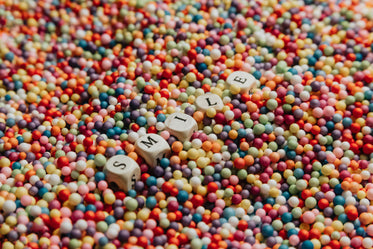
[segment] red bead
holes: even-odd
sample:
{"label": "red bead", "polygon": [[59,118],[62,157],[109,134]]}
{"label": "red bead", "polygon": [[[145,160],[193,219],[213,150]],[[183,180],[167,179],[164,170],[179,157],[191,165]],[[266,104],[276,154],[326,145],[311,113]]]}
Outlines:
{"label": "red bead", "polygon": [[68,200],[70,196],[71,192],[70,194],[70,190],[66,189],[62,189],[64,190],[59,191],[58,195],[58,199],[64,202]]}

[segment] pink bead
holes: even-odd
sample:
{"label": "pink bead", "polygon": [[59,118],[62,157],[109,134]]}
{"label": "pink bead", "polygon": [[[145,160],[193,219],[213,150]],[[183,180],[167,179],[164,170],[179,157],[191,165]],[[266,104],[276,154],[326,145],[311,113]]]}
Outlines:
{"label": "pink bead", "polygon": [[366,231],[369,236],[373,236],[373,225],[372,224],[368,226],[366,230]]}
{"label": "pink bead", "polygon": [[225,206],[225,201],[221,199],[218,199],[217,201],[216,199],[215,206],[223,209]]}
{"label": "pink bead", "polygon": [[260,217],[264,217],[266,214],[265,210],[263,209],[259,209],[256,211],[256,215]]}
{"label": "pink bead", "polygon": [[152,230],[148,229],[145,229],[143,232],[143,236],[144,236],[149,239],[149,240],[153,238],[154,234]]}
{"label": "pink bead", "polygon": [[103,34],[101,37],[101,41],[103,45],[104,43],[104,45],[110,43],[111,39],[110,35],[106,34]]}
{"label": "pink bead", "polygon": [[98,189],[101,191],[103,191],[107,189],[108,185],[106,181],[101,181],[96,185],[98,185]]}
{"label": "pink bead", "polygon": [[166,140],[170,137],[170,133],[167,131],[162,131],[160,134],[160,136]]}
{"label": "pink bead", "polygon": [[150,219],[146,221],[146,227],[149,229],[154,229],[157,225],[156,221],[152,219]]}
{"label": "pink bead", "polygon": [[82,246],[82,249],[92,249],[92,246],[89,244],[88,243],[84,243]]}
{"label": "pink bead", "polygon": [[31,205],[32,201],[32,197],[28,195],[25,195],[21,197],[21,204],[26,207],[27,206]]}
{"label": "pink bead", "polygon": [[355,237],[351,239],[351,246],[355,248],[357,248],[361,246],[362,242],[362,241],[359,237]]}
{"label": "pink bead", "polygon": [[87,177],[91,177],[94,176],[95,172],[94,173],[94,169],[90,168],[86,168],[84,172]]}
{"label": "pink bead", "polygon": [[294,246],[298,245],[300,241],[299,237],[296,235],[291,235],[289,239],[289,243]]}
{"label": "pink bead", "polygon": [[334,115],[335,111],[333,107],[329,106],[326,106],[324,109],[324,114],[326,117],[330,117]]}
{"label": "pink bead", "polygon": [[61,217],[70,217],[72,212],[71,211],[70,209],[66,207],[63,207],[60,209]]}
{"label": "pink bead", "polygon": [[312,224],[315,220],[315,214],[310,211],[306,211],[303,215],[303,221],[308,224]]}
{"label": "pink bead", "polygon": [[95,190],[96,186],[97,185],[93,182],[88,182],[87,185],[90,191],[91,191]]}

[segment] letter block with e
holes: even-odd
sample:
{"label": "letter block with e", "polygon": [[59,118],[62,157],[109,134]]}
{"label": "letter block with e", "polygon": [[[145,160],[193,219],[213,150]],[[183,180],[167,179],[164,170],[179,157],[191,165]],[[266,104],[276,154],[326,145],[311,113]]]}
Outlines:
{"label": "letter block with e", "polygon": [[143,157],[147,164],[152,167],[159,165],[159,161],[163,158],[169,156],[171,150],[170,147],[165,139],[160,136],[156,134],[146,134],[138,139],[135,143],[135,149],[138,154],[142,157]]}

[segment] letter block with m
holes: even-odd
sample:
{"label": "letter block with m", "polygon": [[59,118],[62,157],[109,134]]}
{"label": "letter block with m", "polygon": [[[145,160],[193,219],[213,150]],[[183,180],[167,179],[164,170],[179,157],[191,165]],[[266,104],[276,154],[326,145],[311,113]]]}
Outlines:
{"label": "letter block with m", "polygon": [[165,139],[160,136],[156,134],[146,134],[138,139],[135,143],[135,149],[138,154],[142,157],[143,157],[147,164],[152,167],[159,165],[159,161],[163,158],[169,156],[171,150],[170,147]]}

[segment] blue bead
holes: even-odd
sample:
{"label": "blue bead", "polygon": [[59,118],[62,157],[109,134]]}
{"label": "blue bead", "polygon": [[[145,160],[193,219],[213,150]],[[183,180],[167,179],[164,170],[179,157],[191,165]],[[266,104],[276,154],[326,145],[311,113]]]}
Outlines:
{"label": "blue bead", "polygon": [[364,228],[360,227],[356,229],[356,234],[359,236],[365,237],[366,235]]}
{"label": "blue bead", "polygon": [[298,168],[294,170],[294,176],[298,179],[302,178],[304,174],[304,171],[302,169]]}
{"label": "blue bead", "polygon": [[11,99],[11,96],[7,94],[5,96],[5,100],[8,101],[12,100]]}
{"label": "blue bead", "polygon": [[83,211],[81,212],[85,212],[86,208],[84,204],[80,203],[82,204],[78,204],[75,209],[78,210]]}
{"label": "blue bead", "polygon": [[348,218],[346,214],[342,214],[338,216],[338,220],[342,222],[342,223],[346,223],[348,220]]}
{"label": "blue bead", "polygon": [[43,136],[45,136],[50,137],[51,135],[51,131],[47,130],[43,132]]}
{"label": "blue bead", "polygon": [[16,124],[15,119],[11,118],[9,118],[6,120],[6,124],[8,127],[12,127]]}
{"label": "blue bead", "polygon": [[273,236],[274,229],[273,228],[271,225],[264,225],[262,229],[262,233],[264,237],[268,237]]}
{"label": "blue bead", "polygon": [[125,155],[125,151],[123,150],[118,150],[116,153],[116,155]]}
{"label": "blue bead", "polygon": [[342,185],[340,184],[338,184],[334,186],[334,193],[337,195],[341,195],[343,192]]}
{"label": "blue bead", "polygon": [[218,173],[214,173],[213,175],[214,181],[220,181],[221,179],[221,175]]}
{"label": "blue bead", "polygon": [[115,134],[115,133],[114,129],[111,129],[111,128],[107,130],[107,136],[110,138],[114,136]]}
{"label": "blue bead", "polygon": [[166,118],[166,116],[165,115],[161,113],[162,114],[158,114],[157,117],[157,121],[160,122],[164,122]]}
{"label": "blue bead", "polygon": [[287,249],[290,248],[286,245],[282,245],[277,249]]}
{"label": "blue bead", "polygon": [[18,162],[14,162],[12,165],[12,169],[14,170],[15,169],[21,169],[21,164]]}
{"label": "blue bead", "polygon": [[364,98],[367,100],[372,100],[373,95],[373,91],[369,90],[367,91],[365,91],[364,94]]}
{"label": "blue bead", "polygon": [[133,189],[131,189],[128,191],[128,195],[133,198],[135,198],[137,196],[137,192]]}
{"label": "blue bead", "polygon": [[118,135],[122,134],[122,129],[116,126],[116,127],[113,128],[114,131],[116,135]]}
{"label": "blue bead", "polygon": [[106,177],[104,173],[102,172],[97,172],[95,175],[95,181],[97,182],[99,182],[106,179],[104,178]]}
{"label": "blue bead", "polygon": [[255,71],[253,74],[254,77],[259,80],[260,79],[262,75],[260,71]]}
{"label": "blue bead", "polygon": [[263,203],[259,202],[255,202],[254,205],[254,209],[257,210],[261,208],[263,208]]}
{"label": "blue bead", "polygon": [[170,162],[168,158],[162,158],[160,161],[160,166],[164,167],[162,168],[167,168],[170,164]]}
{"label": "blue bead", "polygon": [[6,53],[4,58],[9,61],[11,61],[9,62],[13,61],[14,57],[14,54],[11,52],[7,52],[9,53]]}
{"label": "blue bead", "polygon": [[147,121],[145,117],[141,116],[140,116],[136,119],[136,123],[140,126],[145,126],[147,123]]}
{"label": "blue bead", "polygon": [[292,228],[288,230],[287,234],[288,238],[292,235],[297,235],[298,233],[298,231],[296,229]]}
{"label": "blue bead", "polygon": [[336,196],[333,200],[334,206],[338,205],[342,205],[342,207],[345,203],[345,201],[344,197],[340,196]]}
{"label": "blue bead", "polygon": [[40,197],[43,197],[44,194],[48,192],[48,189],[44,187],[43,187],[39,189],[38,194]]}
{"label": "blue bead", "polygon": [[202,216],[198,213],[196,213],[192,216],[192,220],[197,223],[201,222],[202,220]]}
{"label": "blue bead", "polygon": [[313,243],[309,240],[307,240],[303,242],[301,246],[301,249],[312,249],[314,248]]}
{"label": "blue bead", "polygon": [[107,237],[101,237],[98,242],[99,242],[100,247],[101,246],[106,246],[104,245],[108,244],[109,241]]}
{"label": "blue bead", "polygon": [[146,201],[146,207],[152,209],[150,208],[154,208],[157,204],[157,201],[155,197],[151,196],[147,198]]}
{"label": "blue bead", "polygon": [[224,218],[228,219],[233,216],[235,216],[235,212],[233,208],[228,207],[224,209],[223,214]]}
{"label": "blue bead", "polygon": [[49,209],[45,207],[42,207],[41,210],[43,214],[49,214]]}
{"label": "blue bead", "polygon": [[109,225],[115,223],[116,221],[116,219],[111,215],[110,215],[105,218],[105,222]]}
{"label": "blue bead", "polygon": [[96,208],[93,204],[88,204],[86,207],[86,211],[91,211],[96,212],[97,209]]}
{"label": "blue bead", "polygon": [[182,203],[183,203],[189,199],[189,195],[186,191],[182,190],[180,190],[177,196],[177,200]]}
{"label": "blue bead", "polygon": [[146,183],[150,188],[150,186],[154,186],[157,185],[157,181],[155,177],[154,176],[150,176],[146,179]]}
{"label": "blue bead", "polygon": [[293,219],[293,217],[291,213],[289,213],[287,212],[283,214],[282,213],[281,218],[284,223],[288,223],[292,221]]}
{"label": "blue bead", "polygon": [[345,128],[347,128],[351,126],[352,122],[352,120],[350,118],[346,117],[344,119],[343,117],[342,123]]}

